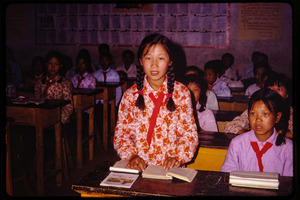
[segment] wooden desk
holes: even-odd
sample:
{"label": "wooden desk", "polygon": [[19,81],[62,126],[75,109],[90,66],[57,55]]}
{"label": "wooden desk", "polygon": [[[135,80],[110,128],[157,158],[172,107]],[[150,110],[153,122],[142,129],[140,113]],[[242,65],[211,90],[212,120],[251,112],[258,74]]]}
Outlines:
{"label": "wooden desk", "polygon": [[245,95],[245,91],[244,87],[229,87],[230,90],[232,95]]}
{"label": "wooden desk", "polygon": [[[217,197],[222,196],[246,196],[244,197],[253,196],[286,196],[291,194],[293,190],[293,178],[280,176],[280,185],[279,190],[256,189],[252,188],[234,187],[229,184],[229,173],[208,171],[199,171],[194,180],[190,183],[175,178],[172,180],[166,180],[146,179],[141,177],[141,174],[131,188],[104,187],[99,185],[102,180],[109,174],[109,167],[115,163],[113,162],[106,162],[99,165],[93,170],[85,175],[78,181],[71,186],[73,190],[81,194],[82,197],[113,197],[128,196],[128,197],[141,196],[213,196]],[[217,186],[215,185],[220,176],[223,177]]]}
{"label": "wooden desk", "polygon": [[98,94],[102,93],[104,91],[101,89],[85,89],[82,88],[78,89],[73,89],[72,94],[73,92],[73,97],[74,107],[77,111],[77,161],[77,165],[81,170],[83,161],[82,154],[82,131],[83,133],[82,126],[82,114],[84,110],[89,109],[89,135],[88,139],[89,143],[89,160],[93,160],[94,148],[94,116],[95,100],[95,96]]}
{"label": "wooden desk", "polygon": [[109,121],[108,116],[109,102],[111,102],[111,111],[110,126],[111,130],[109,131],[113,132],[115,127],[116,119],[116,103],[115,105],[116,99],[116,88],[122,85],[124,83],[110,82],[105,83],[103,82],[97,82],[96,84],[96,88],[101,90],[102,88],[103,92],[96,95],[96,99],[102,99],[103,101],[103,142],[104,150],[108,150],[108,141],[109,129],[108,131]]}
{"label": "wooden desk", "polygon": [[212,110],[213,113],[215,117],[218,127],[218,131],[220,132],[224,132],[224,128],[227,123],[231,121],[237,116],[241,115],[243,113],[239,111],[238,111],[216,110]]}
{"label": "wooden desk", "polygon": [[198,134],[199,142],[198,148],[197,152],[191,162],[187,164],[188,169],[189,168],[193,168],[198,170],[219,171],[220,171],[221,168],[225,159],[228,147],[232,138],[234,138],[236,135],[232,133],[211,132],[207,131],[202,131]]}
{"label": "wooden desk", "polygon": [[10,125],[14,120],[13,118],[9,117],[7,117],[6,120],[6,131],[5,135],[6,151],[6,191],[8,195],[12,196],[13,194],[12,178],[11,167],[11,153],[10,136]]}
{"label": "wooden desk", "polygon": [[248,107],[248,103],[250,98],[248,96],[240,95],[233,95],[230,97],[217,97],[217,98],[219,105],[220,110],[224,110],[239,111],[245,111]]}
{"label": "wooden desk", "polygon": [[32,104],[13,104],[8,98],[6,101],[6,117],[10,117],[14,118],[13,124],[35,126],[36,132],[36,149],[37,171],[37,191],[38,195],[44,194],[44,156],[43,133],[43,129],[50,126],[55,126],[55,169],[59,171],[56,176],[56,182],[57,186],[61,186],[62,180],[62,164],[61,151],[62,153],[61,144],[61,108],[71,102],[66,100],[53,100],[55,99],[48,100],[47,98],[46,102],[39,105]]}
{"label": "wooden desk", "polygon": [[121,82],[123,82],[122,89],[123,94],[128,88],[129,88],[133,85],[135,84],[136,78],[127,78],[125,79],[121,79]]}

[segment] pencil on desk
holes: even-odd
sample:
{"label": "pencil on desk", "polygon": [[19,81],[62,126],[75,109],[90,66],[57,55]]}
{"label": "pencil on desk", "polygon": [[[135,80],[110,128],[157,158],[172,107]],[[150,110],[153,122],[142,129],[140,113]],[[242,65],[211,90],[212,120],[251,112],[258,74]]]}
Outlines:
{"label": "pencil on desk", "polygon": [[218,185],[222,178],[222,176],[220,176],[215,185],[215,186],[219,186]]}

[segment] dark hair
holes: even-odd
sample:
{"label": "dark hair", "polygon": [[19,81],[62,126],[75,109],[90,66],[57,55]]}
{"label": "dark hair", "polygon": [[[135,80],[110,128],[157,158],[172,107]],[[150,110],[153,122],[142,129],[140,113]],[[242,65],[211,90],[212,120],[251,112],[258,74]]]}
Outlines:
{"label": "dark hair", "polygon": [[233,55],[229,53],[226,53],[222,55],[222,60],[226,57],[227,57],[231,60],[231,64],[235,63],[234,62],[234,56]]}
{"label": "dark hair", "polygon": [[108,44],[104,43],[103,43],[99,45],[98,48],[98,52],[101,53],[106,52],[110,52],[110,48]]}
{"label": "dark hair", "polygon": [[186,73],[189,71],[195,71],[200,77],[201,78],[205,77],[204,76],[204,74],[203,70],[196,66],[192,65],[193,66],[187,66],[185,72]]}
{"label": "dark hair", "polygon": [[271,68],[268,63],[264,62],[258,62],[258,63],[254,65],[253,70],[254,76],[256,74],[258,69],[260,68],[264,68],[267,73],[270,73],[272,69]]}
{"label": "dark hair", "polygon": [[213,70],[215,74],[220,74],[222,67],[223,69],[223,64],[221,60],[217,59],[215,60],[211,60],[205,63],[204,70],[208,69],[212,69]]}
{"label": "dark hair", "polygon": [[[91,66],[92,60],[91,62],[91,57],[89,51],[86,49],[81,49],[78,53],[77,57],[76,58],[76,65],[78,65],[80,59],[83,59],[86,65],[86,69],[88,73],[92,73],[93,71],[93,70]],[[78,73],[77,66],[76,68],[76,72]]]}
{"label": "dark hair", "polygon": [[194,83],[199,87],[201,91],[200,92],[199,104],[201,105],[201,108],[197,111],[201,112],[205,110],[207,101],[207,94],[206,96],[207,88],[207,84],[205,80],[200,78],[198,75],[194,74],[189,74],[191,75],[186,75],[184,78],[184,82],[183,82],[186,86],[190,83]]}
{"label": "dark hair", "polygon": [[134,58],[134,53],[130,50],[126,49],[128,50],[124,50],[122,53],[122,57],[124,57],[128,54],[129,55],[133,58]]}
{"label": "dark hair", "polygon": [[48,62],[51,58],[55,57],[60,63],[61,64],[63,64],[63,56],[60,52],[56,51],[51,51],[49,52],[48,52],[45,58],[45,62]]}
{"label": "dark hair", "polygon": [[[170,51],[171,41],[166,37],[160,34],[151,34],[143,39],[138,49],[137,55],[138,59],[141,59],[143,55],[144,50],[148,45],[148,51],[150,47],[159,43],[162,44],[162,45],[167,52],[170,58],[172,61],[172,57]],[[168,82],[167,85],[169,95],[170,94],[172,94],[174,89],[175,76],[173,64],[169,66],[166,73]],[[136,82],[138,91],[143,89],[143,85],[145,73],[142,66],[140,64],[138,65],[137,66],[137,77]],[[145,107],[143,94],[142,96],[140,93],[136,101],[136,105],[139,109],[144,110]],[[167,109],[170,111],[174,111],[176,108],[172,97],[171,96],[168,100],[167,105]]]}
{"label": "dark hair", "polygon": [[275,124],[275,127],[278,133],[279,133],[276,140],[276,145],[278,146],[284,143],[285,143],[285,135],[288,128],[288,125],[289,115],[287,111],[289,110],[284,102],[283,98],[276,92],[270,89],[261,89],[252,94],[252,95],[248,104],[248,114],[255,103],[261,100],[268,108],[272,114],[276,117],[279,112],[283,113],[278,123]]}

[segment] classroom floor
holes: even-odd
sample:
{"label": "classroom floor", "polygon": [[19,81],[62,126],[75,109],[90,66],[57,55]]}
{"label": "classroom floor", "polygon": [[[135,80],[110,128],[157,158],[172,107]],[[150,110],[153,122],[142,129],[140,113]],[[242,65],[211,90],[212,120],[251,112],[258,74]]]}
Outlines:
{"label": "classroom floor", "polygon": [[[14,196],[36,196],[36,179],[35,144],[35,133],[33,127],[17,126],[11,126],[11,132],[12,140],[11,144],[12,148],[12,165],[13,187]],[[91,161],[88,160],[88,145],[87,143],[83,145],[83,166],[81,170],[76,167],[76,141],[69,140],[74,167],[69,169],[69,180],[63,180],[63,183],[61,187],[56,187],[55,176],[45,181],[45,192],[44,196],[81,196],[71,189],[72,184],[74,183],[100,163],[107,160],[117,160],[119,159],[111,143],[109,145],[109,149],[106,151],[95,141],[94,159]],[[50,152],[54,152],[54,144],[45,145],[45,153],[44,157],[45,161],[45,174],[49,174],[53,168],[54,170],[54,153],[48,153]],[[51,135],[51,129],[44,132],[44,142],[54,140]]]}

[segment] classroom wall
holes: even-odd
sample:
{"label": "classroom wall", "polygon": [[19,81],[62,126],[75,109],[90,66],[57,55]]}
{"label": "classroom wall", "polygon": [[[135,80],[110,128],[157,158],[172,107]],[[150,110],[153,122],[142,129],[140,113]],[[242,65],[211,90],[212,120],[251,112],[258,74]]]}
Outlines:
{"label": "classroom wall", "polygon": [[[177,52],[176,56],[185,58],[185,62],[180,63],[183,65],[195,65],[203,69],[204,63],[211,59],[220,59],[223,53],[229,52],[234,55],[235,59],[234,68],[238,69],[239,75],[243,75],[245,69],[251,65],[251,55],[253,51],[259,51],[265,53],[269,56],[269,62],[271,66],[275,71],[283,73],[292,78],[293,66],[293,46],[292,35],[293,31],[292,8],[289,4],[282,3],[282,37],[278,40],[239,40],[237,35],[238,3],[230,3],[230,11],[229,44],[227,48],[216,48],[194,47],[184,46],[182,52]],[[10,4],[6,9],[6,45],[12,48],[16,59],[20,65],[23,72],[28,72],[30,69],[30,65],[33,57],[39,55],[44,57],[49,50],[58,50],[63,53],[72,57],[74,65],[76,55],[81,48],[85,48],[89,50],[94,61],[98,57],[97,46],[95,45],[37,45],[35,36],[36,26],[36,21],[35,8],[34,4]],[[123,50],[130,49],[136,53],[137,49],[137,45],[118,46],[120,45],[111,45],[111,51],[117,65],[122,64],[121,54]]]}

